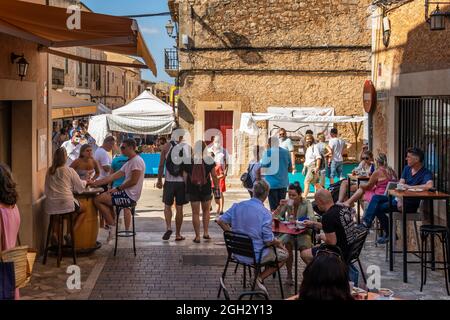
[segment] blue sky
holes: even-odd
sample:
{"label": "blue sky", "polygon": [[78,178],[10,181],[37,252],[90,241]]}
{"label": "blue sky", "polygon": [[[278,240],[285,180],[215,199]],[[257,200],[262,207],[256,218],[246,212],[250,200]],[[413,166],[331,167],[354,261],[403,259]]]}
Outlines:
{"label": "blue sky", "polygon": [[[173,47],[175,41],[168,37],[165,28],[166,23],[170,18],[170,16],[137,18],[138,23],[148,46],[156,62],[158,70],[158,75],[156,79],[151,72],[147,70],[142,73],[144,79],[152,81],[164,81],[174,83],[174,79],[168,76],[164,69],[164,49]],[[167,0],[82,0],[82,2],[95,12],[100,13],[114,15],[129,15],[150,13],[169,12]]]}

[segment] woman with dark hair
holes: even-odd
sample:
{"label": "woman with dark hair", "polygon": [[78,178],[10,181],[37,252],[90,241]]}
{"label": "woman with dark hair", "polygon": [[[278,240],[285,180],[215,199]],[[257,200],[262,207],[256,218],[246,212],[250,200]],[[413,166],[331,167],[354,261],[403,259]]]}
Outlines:
{"label": "woman with dark hair", "polygon": [[74,161],[70,166],[72,168],[76,171],[82,181],[95,180],[99,177],[100,173],[100,168],[98,162],[94,158],[94,154],[92,146],[88,144],[84,144],[80,150],[80,154],[79,158]]}
{"label": "woman with dark hair", "polygon": [[[16,184],[13,179],[9,168],[0,162],[0,252],[14,248],[16,245],[17,237],[19,232],[20,222],[20,214],[17,205],[18,194],[16,188]],[[15,300],[19,299],[19,291],[17,288],[15,294]]]}
{"label": "woman with dark hair", "polygon": [[[85,210],[75,198],[73,193],[82,193],[85,189],[86,185],[86,181],[82,181],[73,168],[65,166],[67,159],[67,151],[62,147],[56,150],[54,154],[52,166],[47,171],[45,182],[45,189],[46,201],[45,205],[47,214],[51,215],[60,214],[64,214],[74,212],[78,212],[74,227],[76,230],[82,222]],[[55,243],[56,235],[56,231],[53,240]],[[53,230],[57,231],[56,225]]]}
{"label": "woman with dark hair", "polygon": [[340,250],[334,250],[328,246],[325,246],[317,251],[316,255],[310,264],[307,265],[303,273],[303,278],[299,292],[299,300],[313,301],[332,300],[344,301],[353,300],[350,290],[348,270],[346,263],[342,260],[341,255],[337,252]]}
{"label": "woman with dark hair", "polygon": [[186,186],[187,190],[187,196],[191,204],[193,214],[192,218],[194,229],[196,235],[193,241],[195,243],[200,243],[200,209],[202,209],[203,219],[203,227],[204,231],[203,238],[208,240],[210,238],[208,230],[209,228],[210,212],[212,196],[212,190],[211,179],[216,187],[219,185],[215,169],[215,162],[213,158],[207,154],[207,144],[203,141],[197,141],[194,146],[194,149],[192,153],[192,163],[185,165],[185,171],[188,173]]}
{"label": "woman with dark hair", "polygon": [[[307,220],[316,221],[312,205],[310,201],[302,197],[302,189],[298,181],[288,186],[288,199],[284,199],[280,201],[280,204],[273,213],[275,218],[284,221],[290,220],[301,221]],[[296,241],[297,247],[300,252],[300,256],[305,263],[310,262],[305,254],[306,250],[312,248],[312,230],[308,230],[295,238],[292,235],[284,234],[279,238],[285,245],[289,253],[289,256],[286,263],[287,271],[287,278],[286,285],[293,285],[292,269],[293,263],[293,249],[295,245],[294,241]]]}

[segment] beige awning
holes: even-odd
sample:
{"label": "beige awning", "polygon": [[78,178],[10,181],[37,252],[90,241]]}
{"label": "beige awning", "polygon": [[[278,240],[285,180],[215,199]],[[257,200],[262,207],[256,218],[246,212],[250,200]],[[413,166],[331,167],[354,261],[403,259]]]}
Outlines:
{"label": "beige awning", "polygon": [[65,8],[54,7],[14,0],[0,0],[0,32],[5,33],[40,44],[49,48],[75,47],[79,46],[133,56],[141,57],[156,77],[157,71],[155,62],[139,30],[137,22],[132,19],[81,11],[81,29],[71,30],[67,28],[67,20],[70,16]]}
{"label": "beige awning", "polygon": [[67,93],[54,90],[51,90],[51,97],[52,119],[57,119],[74,117],[90,115],[95,115],[97,111],[97,105],[95,103],[77,98]]}

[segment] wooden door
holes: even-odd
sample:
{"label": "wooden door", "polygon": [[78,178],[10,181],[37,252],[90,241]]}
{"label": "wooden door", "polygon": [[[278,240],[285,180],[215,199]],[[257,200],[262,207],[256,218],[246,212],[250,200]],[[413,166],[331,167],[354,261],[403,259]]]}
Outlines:
{"label": "wooden door", "polygon": [[[232,131],[229,131],[230,137],[227,136],[227,130],[233,129],[233,111],[205,111],[205,131],[212,129],[216,129],[221,131],[223,139],[223,145],[226,150],[230,153],[232,152],[232,145],[228,146],[226,141],[233,141]],[[212,142],[210,140],[205,142],[209,143],[208,144]]]}

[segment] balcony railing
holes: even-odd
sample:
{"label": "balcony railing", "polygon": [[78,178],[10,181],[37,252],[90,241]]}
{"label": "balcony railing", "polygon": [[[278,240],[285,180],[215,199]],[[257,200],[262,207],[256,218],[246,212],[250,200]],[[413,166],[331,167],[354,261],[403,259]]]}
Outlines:
{"label": "balcony railing", "polygon": [[171,48],[169,49],[165,49],[165,69],[168,74],[173,77],[177,77],[179,69],[178,50],[175,48]]}

